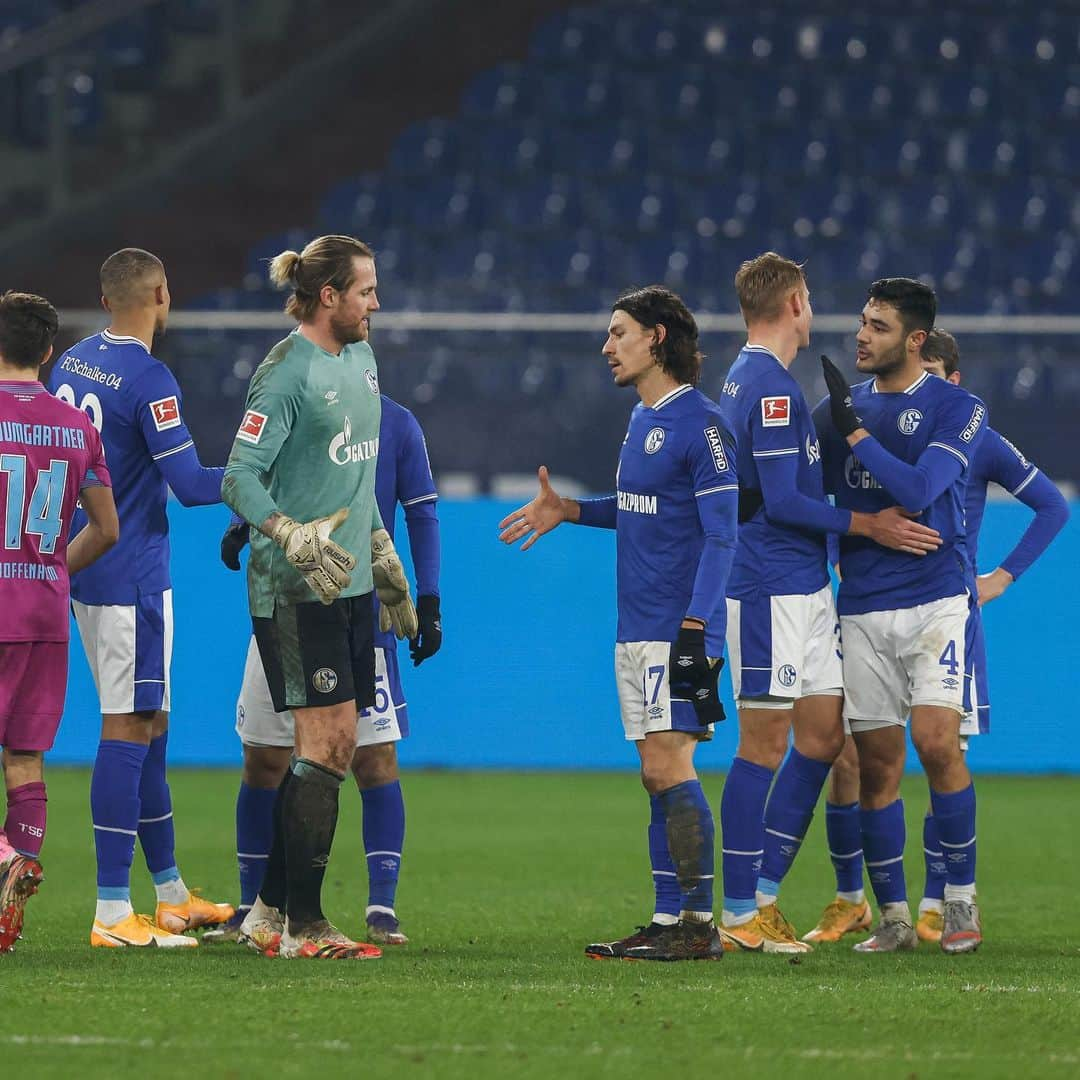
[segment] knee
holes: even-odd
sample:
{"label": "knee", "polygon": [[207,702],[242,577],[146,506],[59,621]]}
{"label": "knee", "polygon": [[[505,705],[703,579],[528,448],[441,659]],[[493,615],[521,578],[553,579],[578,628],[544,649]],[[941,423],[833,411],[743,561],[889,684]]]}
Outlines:
{"label": "knee", "polygon": [[823,730],[818,730],[811,733],[803,733],[796,741],[796,746],[802,754],[815,760],[826,763],[839,763],[845,743],[845,736],[842,726]]}
{"label": "knee", "polygon": [[356,748],[352,761],[352,771],[357,784],[361,790],[380,786],[396,781],[399,776],[395,744],[389,743],[380,745]]}
{"label": "knee", "polygon": [[858,777],[860,789],[860,802],[868,809],[878,808],[891,802],[897,797],[899,781],[902,774],[903,761],[898,764],[879,760],[861,761]]}
{"label": "knee", "polygon": [[775,772],[780,766],[788,750],[788,733],[786,727],[781,730],[770,728],[764,731],[741,731],[737,752],[737,756],[753,764],[762,766]]}
{"label": "knee", "polygon": [[242,774],[242,781],[249,787],[271,789],[278,787],[287,769],[290,751],[286,748],[245,746]]}
{"label": "knee", "polygon": [[953,731],[923,732],[913,736],[913,742],[921,763],[928,776],[932,776],[953,766],[963,759],[958,737]]}

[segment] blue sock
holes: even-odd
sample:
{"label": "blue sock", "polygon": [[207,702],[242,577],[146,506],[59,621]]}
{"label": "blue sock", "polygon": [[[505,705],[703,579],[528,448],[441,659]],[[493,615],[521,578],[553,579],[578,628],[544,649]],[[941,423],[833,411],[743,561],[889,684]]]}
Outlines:
{"label": "blue sock", "polygon": [[833,804],[826,802],[826,831],[831,860],[835,871],[838,893],[852,893],[863,890],[863,853],[859,806],[858,802],[842,805]]}
{"label": "blue sock", "polygon": [[903,858],[906,835],[902,800],[898,799],[891,804],[879,810],[860,809],[860,821],[866,864],[873,890],[879,904],[906,902],[907,897]]}
{"label": "blue sock", "polygon": [[660,796],[654,795],[650,797],[651,813],[651,821],[648,830],[648,842],[655,894],[654,914],[678,917],[681,909],[681,894],[674,866],[668,848],[666,828],[666,818]]}
{"label": "blue sock", "polygon": [[363,841],[367,859],[369,879],[368,907],[394,908],[405,832],[405,810],[400,781],[395,781],[361,791],[363,807]]}
{"label": "blue sock", "polygon": [[248,908],[252,906],[261,886],[273,840],[273,811],[278,789],[255,788],[242,782],[239,789],[236,806],[236,838],[240,885],[240,908]]}
{"label": "blue sock", "polygon": [[90,799],[97,863],[98,899],[103,900],[130,900],[130,874],[140,815],[139,791],[141,774],[148,748],[141,744],[117,740],[104,740],[99,743],[91,780]]}
{"label": "blue sock", "polygon": [[764,812],[764,854],[759,890],[774,895],[797,855],[810,824],[823,786],[828,776],[831,766],[807,757],[793,747],[778,773]]}
{"label": "blue sock", "polygon": [[946,865],[935,820],[931,813],[927,813],[924,820],[923,835],[923,846],[926,876],[923,899],[943,901],[946,880]]}
{"label": "blue sock", "polygon": [[666,824],[667,844],[670,859],[675,868],[680,894],[680,911],[711,916],[713,911],[714,859],[715,832],[712,813],[699,781],[695,779],[684,782],[657,794],[656,798],[662,810]]}
{"label": "blue sock", "polygon": [[723,899],[723,911],[738,916],[756,912],[756,890],[764,849],[764,811],[773,775],[772,770],[735,756],[726,779],[721,804]]}
{"label": "blue sock", "polygon": [[156,885],[178,880],[180,876],[175,859],[175,839],[171,795],[166,775],[166,753],[168,733],[166,732],[150,741],[142,768],[139,787],[140,810],[138,828],[138,837],[148,868]]}
{"label": "blue sock", "polygon": [[967,788],[953,794],[943,794],[930,790],[931,806],[946,864],[946,880],[945,899],[949,901],[951,888],[959,887],[971,895],[975,880],[976,854],[976,803],[974,786],[970,783]]}

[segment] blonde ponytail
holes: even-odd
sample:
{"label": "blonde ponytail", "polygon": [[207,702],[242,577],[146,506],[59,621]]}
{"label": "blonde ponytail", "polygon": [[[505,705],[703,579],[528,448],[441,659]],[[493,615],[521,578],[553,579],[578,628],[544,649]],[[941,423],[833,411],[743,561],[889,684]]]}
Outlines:
{"label": "blonde ponytail", "polygon": [[296,271],[301,257],[299,253],[291,250],[286,250],[272,259],[269,266],[269,273],[270,281],[279,288],[286,285],[295,284]]}

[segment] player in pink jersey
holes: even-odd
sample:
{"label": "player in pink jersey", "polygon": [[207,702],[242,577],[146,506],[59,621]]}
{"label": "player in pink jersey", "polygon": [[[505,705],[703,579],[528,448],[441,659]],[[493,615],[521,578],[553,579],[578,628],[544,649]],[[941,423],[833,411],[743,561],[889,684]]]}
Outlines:
{"label": "player in pink jersey", "polygon": [[[39,856],[45,833],[46,788],[43,779],[43,754],[52,747],[63,709],[67,680],[69,625],[69,576],[88,566],[118,541],[119,526],[101,440],[88,415],[50,395],[39,381],[39,369],[49,359],[58,325],[57,313],[47,299],[10,290],[0,297],[0,526],[3,536],[0,560],[0,740],[7,799],[7,816],[0,834],[0,953],[10,951],[20,934],[25,903],[43,879]],[[68,544],[71,518],[80,499],[89,521]]]}

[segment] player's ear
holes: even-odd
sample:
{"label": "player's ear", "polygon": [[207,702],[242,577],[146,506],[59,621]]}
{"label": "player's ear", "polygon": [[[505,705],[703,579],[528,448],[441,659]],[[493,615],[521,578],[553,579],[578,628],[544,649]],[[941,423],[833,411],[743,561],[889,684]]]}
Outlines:
{"label": "player's ear", "polygon": [[165,288],[164,284],[159,284],[155,286],[155,302],[157,306],[162,306],[166,303],[165,296]]}
{"label": "player's ear", "polygon": [[330,308],[334,306],[334,299],[337,290],[331,284],[327,284],[322,287],[319,294],[320,302],[323,307]]}
{"label": "player's ear", "polygon": [[954,385],[960,385],[961,379],[960,371],[955,371],[946,376],[946,380]]}
{"label": "player's ear", "polygon": [[908,349],[914,351],[921,355],[922,347],[927,338],[927,331],[918,329],[911,332],[908,337]]}
{"label": "player's ear", "polygon": [[108,300],[106,296],[102,295],[100,298],[100,302],[103,309],[107,312],[111,312],[111,308]]}
{"label": "player's ear", "polygon": [[50,343],[39,366],[45,366],[50,360],[53,354],[54,348]]}
{"label": "player's ear", "polygon": [[654,329],[654,345],[658,346],[666,339],[667,333],[665,324],[658,323]]}

